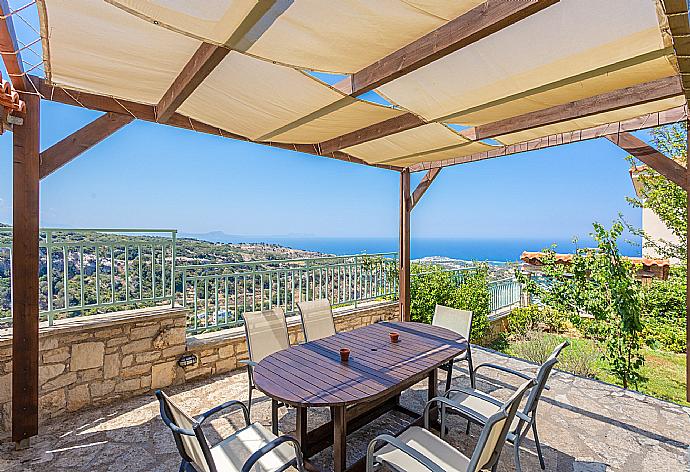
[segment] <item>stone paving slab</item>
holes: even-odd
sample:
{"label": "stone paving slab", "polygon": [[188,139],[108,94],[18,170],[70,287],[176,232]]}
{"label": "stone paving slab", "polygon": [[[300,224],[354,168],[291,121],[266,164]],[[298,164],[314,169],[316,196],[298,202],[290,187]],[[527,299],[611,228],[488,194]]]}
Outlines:
{"label": "stone paving slab", "polygon": [[[596,381],[577,377],[561,372],[554,372],[538,414],[539,430],[544,448],[547,470],[561,472],[655,471],[676,472],[690,471],[690,428],[689,409]],[[0,471],[16,472],[23,471],[178,471],[179,460],[171,434],[159,419],[157,402],[150,394],[109,406],[60,417],[45,424],[29,450],[15,452],[11,443],[0,444]],[[220,377],[169,389],[174,399],[193,415],[230,399],[247,400],[246,374],[240,370]],[[348,437],[348,465],[362,456],[369,441],[379,433],[398,431],[410,418],[398,413],[390,413]],[[474,425],[469,436],[465,435],[465,422],[457,417],[451,417],[448,441],[470,456],[480,429]],[[233,413],[212,420],[206,431],[212,441],[228,435],[244,423],[240,413]],[[502,374],[491,378],[479,377],[478,387],[503,398],[510,394],[509,386],[517,384],[511,377]],[[489,361],[528,371],[536,369],[532,364],[477,348],[474,355],[477,364]],[[424,381],[402,395],[404,406],[421,411],[426,395],[426,386]],[[252,419],[270,426],[270,400],[257,393],[252,411]],[[530,434],[521,455],[524,471],[539,471],[539,465]],[[281,408],[280,429],[288,433],[294,431],[295,419],[294,409]],[[502,455],[498,471],[514,471],[511,446],[507,445]],[[309,413],[310,428],[325,422],[328,417],[328,410],[318,409]],[[313,459],[323,470],[332,470],[328,448]],[[454,385],[467,386],[467,378],[461,371],[456,373]]]}

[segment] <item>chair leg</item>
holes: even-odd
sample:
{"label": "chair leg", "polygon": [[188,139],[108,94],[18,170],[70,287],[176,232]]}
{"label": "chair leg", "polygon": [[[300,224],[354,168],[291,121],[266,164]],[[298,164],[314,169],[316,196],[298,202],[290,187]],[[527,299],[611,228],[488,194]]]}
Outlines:
{"label": "chair leg", "polygon": [[272,430],[273,434],[277,436],[278,434],[278,412],[279,404],[277,400],[273,399],[272,400]]}
{"label": "chair leg", "polygon": [[470,432],[471,422],[469,419],[467,421],[466,433],[468,436]]}
{"label": "chair leg", "polygon": [[253,378],[252,374],[251,369],[252,368],[248,367],[248,376],[249,396],[247,408],[251,419],[252,399],[252,395],[254,387],[253,382]]}
{"label": "chair leg", "polygon": [[448,364],[447,377],[446,382],[446,386],[445,391],[447,392],[451,387],[452,378],[453,366],[453,360],[451,360]]}
{"label": "chair leg", "polygon": [[532,428],[535,442],[540,464],[542,470],[545,470],[545,464],[541,449],[541,447],[537,431],[536,421],[535,420],[532,424]]}
{"label": "chair leg", "polygon": [[471,352],[471,350],[468,345],[467,356],[467,358],[471,388],[474,389],[476,388],[475,372],[474,371],[473,362]]}
{"label": "chair leg", "polygon": [[520,452],[520,447],[522,435],[517,435],[517,436],[514,443],[513,442],[514,451],[514,455],[515,471],[517,472],[521,472]]}

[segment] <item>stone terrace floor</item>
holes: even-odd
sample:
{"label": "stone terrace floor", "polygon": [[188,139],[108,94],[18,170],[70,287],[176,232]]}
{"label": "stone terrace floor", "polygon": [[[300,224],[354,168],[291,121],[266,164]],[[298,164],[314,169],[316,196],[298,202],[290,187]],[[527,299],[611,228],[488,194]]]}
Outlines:
{"label": "stone terrace floor", "polygon": [[[690,471],[690,428],[689,411],[679,406],[588,379],[579,378],[562,372],[554,372],[540,407],[538,421],[544,448],[547,470],[562,472],[649,471],[681,472]],[[179,460],[171,434],[158,417],[158,406],[153,396],[143,396],[109,406],[67,415],[45,424],[29,450],[14,452],[11,443],[0,444],[0,471],[177,471]],[[247,399],[246,372],[236,372],[204,381],[168,389],[177,401],[195,415],[230,399]],[[397,413],[391,413],[348,437],[348,465],[362,455],[368,441],[378,433],[397,431],[409,418]],[[463,420],[454,416],[450,421],[453,430],[447,439],[469,456],[478,436],[479,428],[474,425],[470,436],[465,436]],[[206,431],[211,438],[224,437],[244,422],[238,412],[212,420]],[[534,369],[532,364],[476,348],[476,363],[490,361],[525,370]],[[516,383],[511,377],[501,375],[493,378],[480,377],[478,387],[504,397],[510,392],[506,386]],[[424,382],[403,394],[403,404],[420,411],[427,391]],[[270,401],[259,393],[255,399],[252,418],[270,426]],[[540,470],[530,435],[521,454],[524,471]],[[280,426],[283,432],[293,432],[295,421],[294,410],[282,408]],[[513,471],[511,446],[505,445],[498,471]],[[327,419],[327,410],[318,409],[309,414],[310,427]],[[325,470],[331,470],[330,452],[327,448],[314,461]],[[467,385],[467,377],[457,371],[454,385]]]}

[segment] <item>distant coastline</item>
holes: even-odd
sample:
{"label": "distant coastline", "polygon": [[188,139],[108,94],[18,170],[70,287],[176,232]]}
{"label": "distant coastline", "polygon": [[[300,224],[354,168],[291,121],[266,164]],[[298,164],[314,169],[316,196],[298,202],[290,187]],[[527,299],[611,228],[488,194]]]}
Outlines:
{"label": "distant coastline", "polygon": [[[411,258],[418,259],[437,256],[469,261],[485,261],[501,263],[517,261],[523,251],[539,251],[556,243],[558,252],[573,252],[576,246],[571,240],[563,239],[559,240],[530,238],[483,239],[435,238],[413,237],[411,245]],[[252,236],[228,235],[220,232],[201,234],[180,234],[181,237],[188,237],[218,243],[236,243],[259,242],[279,245],[291,248],[327,254],[344,255],[368,253],[396,252],[398,248],[398,238],[336,238],[301,236]],[[641,244],[620,241],[620,247],[622,254],[630,256],[641,256]],[[584,239],[578,241],[579,247],[592,247],[596,244],[590,238]]]}

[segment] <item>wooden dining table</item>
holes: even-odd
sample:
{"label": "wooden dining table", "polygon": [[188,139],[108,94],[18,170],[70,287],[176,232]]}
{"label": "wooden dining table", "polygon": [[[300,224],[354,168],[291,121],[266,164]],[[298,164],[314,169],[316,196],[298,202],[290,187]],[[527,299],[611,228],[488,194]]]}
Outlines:
{"label": "wooden dining table", "polygon": [[[341,472],[346,471],[346,451],[347,435],[392,410],[401,411],[413,417],[412,422],[419,422],[422,413],[409,410],[400,404],[400,392],[428,377],[428,400],[437,395],[437,368],[466,352],[467,342],[459,334],[444,328],[413,322],[380,322],[329,337],[284,349],[263,359],[254,369],[254,381],[257,388],[273,400],[296,408],[296,434],[306,460],[332,444],[334,471]],[[307,408],[328,407],[331,411],[331,421],[309,431],[307,425]],[[343,347],[351,350],[348,362],[341,361],[340,351]],[[364,461],[363,457],[349,470],[363,470]],[[392,331],[399,334],[399,341],[393,344],[389,335]]]}

